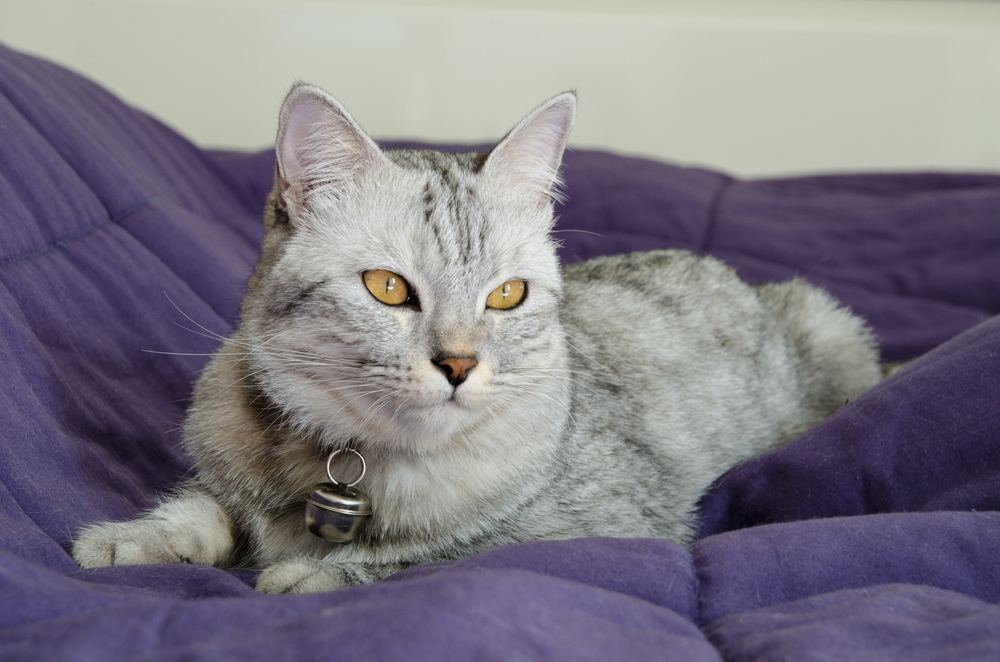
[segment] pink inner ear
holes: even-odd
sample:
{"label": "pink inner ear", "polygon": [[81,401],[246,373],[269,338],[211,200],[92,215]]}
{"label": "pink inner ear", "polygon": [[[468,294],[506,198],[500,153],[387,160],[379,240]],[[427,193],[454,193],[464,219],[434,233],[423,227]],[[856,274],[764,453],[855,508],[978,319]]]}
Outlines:
{"label": "pink inner ear", "polygon": [[535,110],[510,132],[495,149],[488,161],[491,168],[509,177],[515,184],[530,187],[547,198],[552,195],[558,180],[558,171],[575,114],[575,96],[568,93],[556,97]]}
{"label": "pink inner ear", "polygon": [[289,94],[282,109],[277,148],[279,168],[279,184],[285,202],[295,206],[305,203],[306,195],[320,188],[338,196],[349,190],[360,172],[383,158],[378,147],[350,117],[337,101],[318,88],[301,85]]}
{"label": "pink inner ear", "polygon": [[286,190],[293,183],[301,183],[309,167],[306,154],[317,151],[315,144],[325,122],[329,122],[331,114],[323,101],[310,95],[301,95],[292,101],[283,118],[284,124],[280,137],[279,152],[279,167],[285,182]]}

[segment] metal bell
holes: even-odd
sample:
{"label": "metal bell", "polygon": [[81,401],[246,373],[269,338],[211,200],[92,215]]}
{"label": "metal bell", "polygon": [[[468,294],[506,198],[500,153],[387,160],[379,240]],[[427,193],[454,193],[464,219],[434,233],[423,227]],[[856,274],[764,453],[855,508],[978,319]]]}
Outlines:
{"label": "metal bell", "polygon": [[370,501],[367,496],[352,488],[365,476],[366,464],[363,457],[356,449],[347,449],[361,459],[362,469],[360,475],[349,484],[341,484],[333,478],[331,471],[331,462],[342,450],[334,451],[327,460],[327,475],[331,482],[318,485],[306,499],[305,516],[305,523],[310,532],[319,537],[334,543],[349,543],[357,537],[372,511]]}

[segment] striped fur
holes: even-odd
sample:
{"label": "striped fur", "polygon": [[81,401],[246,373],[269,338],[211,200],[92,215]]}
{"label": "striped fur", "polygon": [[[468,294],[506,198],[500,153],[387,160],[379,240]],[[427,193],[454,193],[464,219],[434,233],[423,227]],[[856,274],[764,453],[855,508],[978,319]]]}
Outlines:
{"label": "striped fur", "polygon": [[[675,250],[605,258],[561,269],[550,232],[558,166],[575,110],[573,94],[558,95],[528,116],[487,155],[378,150],[340,106],[320,90],[306,86],[294,89],[283,108],[278,150],[281,165],[265,216],[266,234],[259,265],[249,284],[239,327],[204,370],[186,426],[186,445],[198,464],[199,477],[157,509],[133,522],[96,525],[80,536],[73,554],[83,566],[163,560],[266,567],[257,586],[267,592],[309,592],[374,581],[411,564],[460,557],[514,541],[591,535],[667,537],[685,543],[693,535],[695,503],[714,478],[735,464],[805,431],[880,379],[875,344],[863,322],[802,281],[751,288],[720,262]],[[360,541],[335,547],[308,534],[302,522],[303,499],[324,474],[325,456],[351,444],[365,453],[370,470],[363,484],[375,511]],[[360,272],[382,267],[403,275],[417,292],[420,305],[387,307],[366,293]],[[529,282],[524,305],[505,311],[484,309],[486,294],[510,277]],[[430,358],[474,355],[480,360],[466,382],[453,389]]]}

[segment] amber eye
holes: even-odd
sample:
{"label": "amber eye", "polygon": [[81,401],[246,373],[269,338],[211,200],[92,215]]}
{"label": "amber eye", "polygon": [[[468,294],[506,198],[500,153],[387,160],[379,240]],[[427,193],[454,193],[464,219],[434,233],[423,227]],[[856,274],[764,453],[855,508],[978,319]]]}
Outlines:
{"label": "amber eye", "polygon": [[502,284],[491,292],[488,296],[486,302],[487,308],[499,309],[503,310],[513,308],[520,304],[525,298],[527,287],[527,283],[523,280],[516,279],[507,281]]}
{"label": "amber eye", "polygon": [[369,292],[379,301],[388,305],[395,306],[403,304],[410,300],[411,296],[410,286],[402,277],[395,273],[384,269],[367,270],[362,274],[364,283]]}

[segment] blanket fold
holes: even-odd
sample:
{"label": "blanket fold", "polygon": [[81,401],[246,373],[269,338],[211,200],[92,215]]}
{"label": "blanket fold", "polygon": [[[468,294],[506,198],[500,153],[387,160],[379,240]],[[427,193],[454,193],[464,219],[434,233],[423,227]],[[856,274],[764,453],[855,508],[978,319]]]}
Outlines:
{"label": "blanket fold", "polygon": [[886,361],[910,360],[904,369],[800,439],[722,475],[702,502],[700,539],[690,551],[663,540],[589,539],[525,543],[455,562],[410,569],[381,584],[315,596],[273,597],[254,593],[255,572],[180,565],[78,569],[67,552],[74,535],[87,523],[133,517],[193,471],[179,435],[194,378],[231,327],[262,236],[260,212],[275,169],[271,153],[206,152],[86,79],[53,64],[0,47],[0,511],[0,660],[160,658],[208,659],[663,659],[696,660],[786,658],[950,659],[1000,657],[1000,379],[1000,175],[859,175],[744,181],[725,174],[588,150],[570,151],[565,159],[566,201],[556,231],[566,262],[621,251],[674,247],[717,255],[754,283],[802,277],[828,289],[867,319],[879,336]]}

